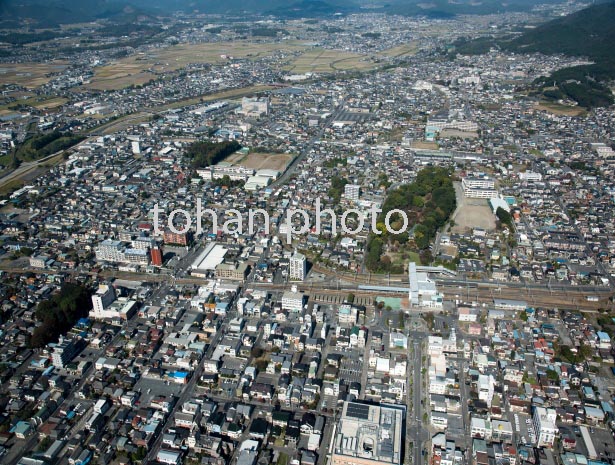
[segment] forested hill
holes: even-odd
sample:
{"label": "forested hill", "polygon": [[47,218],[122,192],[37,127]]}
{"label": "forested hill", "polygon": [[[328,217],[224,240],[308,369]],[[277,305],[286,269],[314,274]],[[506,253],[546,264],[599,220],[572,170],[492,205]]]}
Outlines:
{"label": "forested hill", "polygon": [[526,32],[517,38],[504,45],[507,50],[522,52],[539,52],[547,54],[561,53],[577,56],[585,56],[598,60],[615,60],[615,1],[592,6],[561,18],[555,19]]}
{"label": "forested hill", "polygon": [[613,104],[613,95],[609,87],[611,81],[615,80],[615,1],[594,5],[569,15],[549,21],[514,38],[495,39],[488,37],[470,41],[460,40],[455,43],[455,53],[470,54],[479,54],[487,52],[492,46],[507,51],[521,53],[565,54],[571,56],[586,57],[592,60],[594,64],[562,69],[548,76],[538,79],[536,83],[539,89],[545,97],[558,100],[565,98],[574,100],[580,105],[588,108]]}

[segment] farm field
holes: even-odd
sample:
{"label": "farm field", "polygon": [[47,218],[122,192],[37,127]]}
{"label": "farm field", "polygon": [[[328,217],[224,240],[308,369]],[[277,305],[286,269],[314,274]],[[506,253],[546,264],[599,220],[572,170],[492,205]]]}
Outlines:
{"label": "farm field", "polygon": [[58,73],[63,71],[68,66],[63,62],[55,62],[42,64],[36,63],[27,63],[11,64],[13,63],[0,64],[0,85],[15,84],[23,86],[27,88],[36,88],[50,81],[51,77],[46,76],[50,73]]}
{"label": "farm field", "polygon": [[237,58],[257,58],[270,55],[277,51],[283,50],[289,52],[305,50],[305,46],[295,42],[290,42],[282,44],[241,41],[228,42],[176,45],[131,56],[97,68],[91,82],[85,86],[94,89],[107,90],[124,88],[132,84],[137,85],[142,84],[156,77],[156,75],[175,71],[185,67],[190,64],[220,64],[226,62],[230,57]]}
{"label": "farm field", "polygon": [[410,42],[412,43],[405,44],[382,51],[381,54],[390,57],[414,56],[418,52],[419,48],[417,43]]}
{"label": "farm field", "polygon": [[313,49],[302,54],[290,62],[284,69],[290,72],[299,74],[308,73],[332,73],[337,71],[360,70],[368,70],[376,68],[376,64],[366,56],[337,50]]}

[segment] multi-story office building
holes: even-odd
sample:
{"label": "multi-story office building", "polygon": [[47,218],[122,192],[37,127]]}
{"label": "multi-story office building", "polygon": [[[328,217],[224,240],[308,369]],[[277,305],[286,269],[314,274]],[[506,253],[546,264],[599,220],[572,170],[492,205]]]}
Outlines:
{"label": "multi-story office building", "polygon": [[80,338],[72,339],[66,339],[61,337],[58,343],[54,348],[52,355],[52,362],[55,367],[60,368],[64,368],[78,353],[82,351],[85,346],[84,340]]}

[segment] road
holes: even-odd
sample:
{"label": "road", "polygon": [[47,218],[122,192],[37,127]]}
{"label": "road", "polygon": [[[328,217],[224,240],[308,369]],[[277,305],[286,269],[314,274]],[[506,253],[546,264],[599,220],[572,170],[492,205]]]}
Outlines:
{"label": "road", "polygon": [[48,161],[53,158],[64,152],[66,150],[61,150],[38,160],[29,162],[22,162],[20,166],[7,174],[1,177],[0,178],[0,187],[16,179],[18,179],[32,171]]}
{"label": "road", "polygon": [[285,184],[290,178],[296,168],[300,165],[316,142],[322,139],[325,131],[343,110],[344,108],[345,101],[342,101],[329,116],[317,134],[310,139],[301,152],[291,163],[280,177],[268,186],[269,189],[277,188]]}
{"label": "road", "polygon": [[[95,368],[94,362],[104,353],[104,348],[96,349],[92,349],[86,348],[85,352],[89,352],[94,354],[87,359],[93,362],[85,373],[81,376],[78,382],[74,385],[64,401],[58,405],[56,409],[51,413],[50,417],[54,417],[59,409],[66,403],[73,403],[75,393],[82,389],[85,384],[90,382],[89,378],[94,374]],[[3,458],[2,465],[15,465],[21,458],[25,454],[35,449],[40,440],[37,432],[24,441],[18,442],[10,451],[8,455]],[[123,335],[119,331],[107,345],[114,345]],[[127,324],[127,328],[132,328],[136,326],[136,315]],[[80,430],[78,426],[72,429],[69,435],[69,439],[73,437]],[[87,419],[87,414],[84,414],[82,418],[79,420],[78,425],[83,425]]]}
{"label": "road", "polygon": [[408,423],[408,435],[412,443],[412,465],[421,465],[423,444],[429,437],[427,430],[423,427],[422,420],[422,407],[421,403],[422,395],[422,379],[423,375],[422,370],[423,366],[422,357],[422,349],[423,341],[426,336],[424,332],[410,332],[410,337],[413,342],[413,353],[412,362],[413,366],[412,395],[412,409],[409,409],[407,421]]}
{"label": "road", "polygon": [[161,432],[158,436],[155,441],[149,449],[144,464],[154,460],[162,442],[163,434],[173,423],[176,413],[181,406],[193,396],[195,387],[199,379],[202,374],[205,361],[209,359],[218,343],[226,330],[226,323],[231,318],[227,318],[220,328],[215,334],[208,348],[207,352],[201,359],[198,366],[192,374],[189,381],[185,386],[181,394],[162,426]]}

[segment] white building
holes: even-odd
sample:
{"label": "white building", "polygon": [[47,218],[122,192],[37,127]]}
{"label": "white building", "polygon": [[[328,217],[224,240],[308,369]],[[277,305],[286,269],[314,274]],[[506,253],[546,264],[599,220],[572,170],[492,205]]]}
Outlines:
{"label": "white building", "polygon": [[482,198],[489,199],[498,197],[497,191],[495,188],[495,181],[487,176],[479,176],[477,177],[467,177],[462,180],[462,187],[465,197],[472,198]]}
{"label": "white building", "polygon": [[305,255],[295,251],[294,255],[290,258],[289,269],[289,279],[295,281],[304,281],[307,270],[307,261]]}
{"label": "white building", "polygon": [[124,258],[123,262],[127,263],[131,263],[141,265],[148,265],[150,256],[147,249],[137,248],[127,248],[124,252]]}
{"label": "white building", "polygon": [[163,463],[169,465],[177,465],[181,464],[181,453],[176,451],[172,451],[163,449],[160,449],[157,454],[156,459],[158,462]]}
{"label": "white building", "polygon": [[91,312],[91,316],[95,318],[101,318],[103,314],[105,309],[107,308],[115,301],[116,297],[115,289],[113,287],[106,284],[101,284],[96,292],[92,297],[93,308]]}
{"label": "white building", "polygon": [[535,172],[530,171],[526,171],[519,174],[519,178],[520,180],[529,181],[542,181],[542,174]]}
{"label": "white building", "polygon": [[494,394],[494,389],[495,381],[492,375],[479,375],[478,382],[479,399],[485,401],[490,408],[491,406]]}
{"label": "white building", "polygon": [[253,98],[245,97],[242,98],[241,109],[238,113],[251,117],[256,117],[268,114],[269,106],[269,101],[268,97],[255,97]]}
{"label": "white building", "polygon": [[350,324],[354,325],[357,321],[358,315],[357,309],[349,304],[344,304],[339,307],[338,312],[338,320],[340,324]]}
{"label": "white building", "polygon": [[410,288],[409,295],[410,305],[413,307],[418,307],[441,308],[443,297],[437,290],[436,283],[428,277],[427,272],[418,272],[416,266],[416,262],[409,262],[409,278]]}
{"label": "white building", "polygon": [[303,293],[298,291],[295,285],[292,289],[293,290],[284,292],[281,303],[283,309],[298,313],[302,311],[305,297]]}
{"label": "white building", "polygon": [[476,417],[471,417],[471,437],[479,437],[488,440],[492,438],[492,429],[491,422],[487,419]]}
{"label": "white building", "polygon": [[615,153],[611,147],[603,143],[592,143],[591,145],[598,155],[599,156],[603,158],[607,158],[615,156]]}
{"label": "white building", "polygon": [[101,242],[98,246],[95,251],[97,261],[124,262],[124,256],[122,244],[120,241],[116,241],[107,239]]}
{"label": "white building", "polygon": [[331,465],[401,465],[403,458],[402,450],[403,438],[404,410],[395,406],[381,405],[371,405],[354,402],[345,402],[341,417],[334,431],[334,436],[331,442]]}
{"label": "white building", "polygon": [[556,419],[557,415],[555,409],[536,406],[534,410],[533,419],[534,428],[537,434],[537,447],[553,447],[555,439],[558,433],[558,429],[556,425]]}
{"label": "white building", "polygon": [[356,184],[346,184],[344,190],[344,197],[349,200],[355,201],[359,201],[360,191],[360,186]]}

